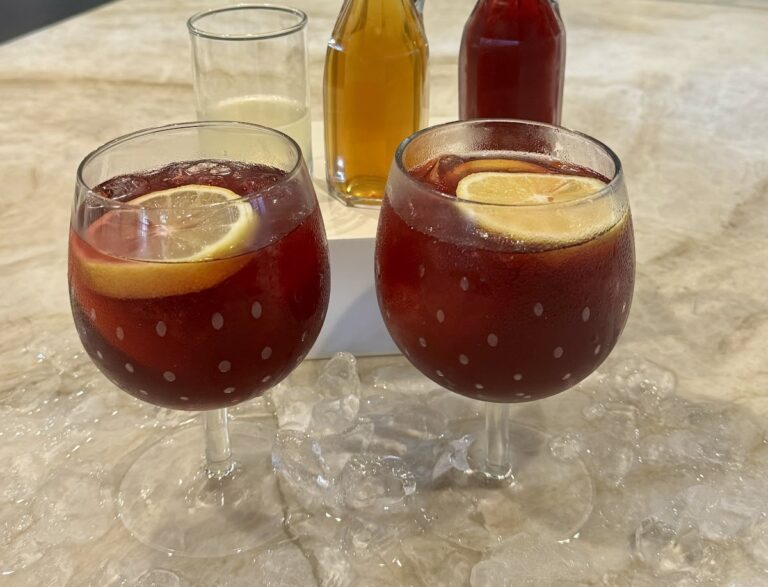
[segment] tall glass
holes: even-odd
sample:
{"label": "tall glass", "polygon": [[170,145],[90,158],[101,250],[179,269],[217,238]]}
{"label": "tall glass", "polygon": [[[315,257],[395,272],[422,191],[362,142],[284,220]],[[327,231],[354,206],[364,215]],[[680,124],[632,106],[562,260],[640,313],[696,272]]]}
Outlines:
{"label": "tall glass", "polygon": [[312,161],[311,125],[306,37],[307,14],[297,9],[283,6],[243,4],[206,11],[192,16],[187,23],[191,41],[192,59],[198,118],[202,120],[232,120],[261,124],[284,132],[298,143],[311,171]]}
{"label": "tall glass", "polygon": [[412,135],[400,145],[390,172],[377,234],[376,281],[379,305],[390,334],[409,361],[425,375],[450,391],[486,402],[486,422],[463,421],[454,432],[485,440],[473,445],[472,466],[462,480],[493,488],[486,498],[497,500],[491,510],[500,517],[503,509],[515,508],[517,519],[508,526],[535,520],[564,534],[576,530],[589,513],[593,487],[580,459],[561,460],[548,450],[548,433],[510,421],[512,404],[534,401],[565,391],[589,375],[610,353],[626,322],[633,292],[634,256],[632,224],[620,161],[605,145],[585,135],[549,125],[522,121],[476,120],[433,127]]}
{"label": "tall glass", "polygon": [[[285,135],[260,126],[234,122],[176,124],[142,131],[113,140],[85,157],[78,170],[69,241],[69,287],[74,322],[85,350],[102,373],[122,390],[145,402],[173,409],[204,411],[205,438],[195,426],[171,434],[139,455],[121,481],[118,497],[119,514],[127,529],[142,542],[164,550],[192,556],[219,556],[248,549],[282,536],[283,515],[270,457],[272,425],[255,421],[228,429],[227,408],[263,394],[285,377],[302,361],[320,331],[329,299],[329,265],[323,224],[311,181],[297,144]],[[229,442],[240,448],[233,458]]]}

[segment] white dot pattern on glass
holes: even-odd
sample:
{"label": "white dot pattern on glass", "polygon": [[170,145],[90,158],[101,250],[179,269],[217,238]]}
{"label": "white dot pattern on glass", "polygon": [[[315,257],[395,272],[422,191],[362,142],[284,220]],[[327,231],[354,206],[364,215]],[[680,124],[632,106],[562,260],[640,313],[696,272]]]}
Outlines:
{"label": "white dot pattern on glass", "polygon": [[305,341],[307,336],[307,332],[306,331],[302,333],[301,338],[301,342],[303,342]]}
{"label": "white dot pattern on glass", "polygon": [[261,354],[261,359],[266,360],[270,358],[272,354],[272,348],[267,346],[262,349]]}
{"label": "white dot pattern on glass", "polygon": [[252,304],[251,309],[251,314],[254,319],[259,319],[262,315],[263,310],[262,307],[261,303],[257,301],[256,301]]}
{"label": "white dot pattern on glass", "polygon": [[221,373],[225,373],[230,371],[231,369],[231,364],[230,362],[226,360],[222,360],[218,365],[218,369]]}
{"label": "white dot pattern on glass", "polygon": [[424,277],[425,273],[425,267],[424,265],[420,265],[418,270],[419,272],[419,277],[422,278]]}
{"label": "white dot pattern on glass", "polygon": [[514,395],[517,397],[523,397],[525,394],[521,392],[519,392]]}
{"label": "white dot pattern on glass", "polygon": [[161,337],[165,336],[167,332],[167,326],[164,321],[158,321],[155,326],[155,330],[157,335]]}
{"label": "white dot pattern on glass", "polygon": [[90,313],[90,317],[92,321],[95,321],[96,319],[96,312],[94,308],[91,308]]}
{"label": "white dot pattern on glass", "polygon": [[443,372],[440,370],[436,370],[436,372],[437,376],[442,377],[444,376]]}
{"label": "white dot pattern on glass", "polygon": [[513,375],[513,378],[515,381],[519,381],[523,379],[523,375],[519,373],[517,373]]}
{"label": "white dot pattern on glass", "polygon": [[627,304],[623,302],[621,310],[622,314],[626,312]]}
{"label": "white dot pattern on glass", "polygon": [[103,360],[103,355],[100,350],[96,352],[97,357],[101,360]]}
{"label": "white dot pattern on glass", "polygon": [[234,392],[236,388],[232,387],[228,387],[223,390],[223,393],[228,394],[230,394]]}
{"label": "white dot pattern on glass", "polygon": [[183,401],[188,401],[189,399],[189,397],[185,396],[180,396],[179,399]]}
{"label": "white dot pattern on glass", "polygon": [[572,374],[570,373],[565,373],[567,374],[563,375],[562,380],[565,381],[571,378]]}
{"label": "white dot pattern on glass", "polygon": [[484,388],[484,386],[483,385],[478,383],[479,384],[475,384],[475,388],[479,390],[483,390]]}
{"label": "white dot pattern on glass", "polygon": [[148,394],[147,390],[139,389],[139,393],[145,396],[149,395]]}
{"label": "white dot pattern on glass", "polygon": [[439,323],[443,323],[445,319],[445,314],[443,310],[439,309],[436,313],[436,318]]}
{"label": "white dot pattern on glass", "polygon": [[526,399],[532,399],[532,396],[530,395],[524,395],[523,398]]}
{"label": "white dot pattern on glass", "polygon": [[540,303],[536,303],[533,308],[533,311],[535,315],[539,317],[543,315],[544,309],[542,304]]}
{"label": "white dot pattern on glass", "polygon": [[427,347],[427,342],[425,338],[424,337],[420,337],[419,340],[420,347],[421,346],[425,348]]}
{"label": "white dot pattern on glass", "polygon": [[171,371],[166,371],[163,373],[163,377],[167,382],[172,382],[176,380],[176,378],[175,374]]}
{"label": "white dot pattern on glass", "polygon": [[589,307],[585,307],[582,311],[581,317],[583,322],[587,322],[589,320],[591,312]]}
{"label": "white dot pattern on glass", "polygon": [[133,365],[130,363],[125,363],[125,369],[130,373],[134,373],[135,370]]}
{"label": "white dot pattern on glass", "polygon": [[598,355],[600,353],[601,349],[601,345],[599,343],[594,349],[594,355]]}
{"label": "white dot pattern on glass", "polygon": [[564,353],[563,348],[558,346],[553,351],[553,355],[555,359],[558,359],[562,357]]}
{"label": "white dot pattern on glass", "polygon": [[463,365],[468,365],[469,363],[469,359],[467,355],[461,354],[459,356],[459,362]]}
{"label": "white dot pattern on glass", "polygon": [[270,375],[264,376],[261,380],[262,383],[265,383],[272,379]]}
{"label": "white dot pattern on glass", "polygon": [[216,312],[212,315],[211,319],[211,323],[212,327],[216,330],[222,330],[224,323],[224,319],[221,313]]}
{"label": "white dot pattern on glass", "polygon": [[494,333],[490,333],[487,337],[487,344],[491,347],[496,347],[498,343],[498,337]]}
{"label": "white dot pattern on glass", "polygon": [[469,288],[469,281],[467,277],[462,277],[459,283],[460,287],[463,291],[467,291]]}
{"label": "white dot pattern on glass", "polygon": [[124,340],[125,335],[124,331],[122,327],[117,327],[115,332],[118,339],[119,340]]}

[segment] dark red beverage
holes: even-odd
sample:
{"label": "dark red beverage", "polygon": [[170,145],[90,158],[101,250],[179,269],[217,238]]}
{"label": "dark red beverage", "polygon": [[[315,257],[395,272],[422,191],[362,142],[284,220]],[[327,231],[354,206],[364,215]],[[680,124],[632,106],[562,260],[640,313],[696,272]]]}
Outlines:
{"label": "dark red beverage", "polygon": [[[283,171],[261,165],[216,161],[192,161],[111,179],[93,191],[123,203],[121,209],[100,211],[91,216],[86,202],[77,213],[70,234],[69,276],[73,314],[83,345],[99,369],[123,390],[147,402],[176,409],[205,410],[229,406],[259,395],[287,375],[307,353],[321,328],[329,296],[329,269],[322,221],[315,201],[298,204]],[[187,185],[219,186],[242,196],[263,191],[269,185],[275,189],[258,196],[186,212],[182,230],[189,230],[189,223],[210,222],[213,214],[236,215],[245,211],[249,220],[203,259],[167,261],[153,249],[152,231],[170,229],[152,224],[152,214],[141,216],[130,209],[130,202],[147,194]],[[190,248],[201,246],[191,241]]]}
{"label": "dark red beverage", "polygon": [[550,160],[482,159],[447,156],[411,170],[410,177],[393,175],[381,213],[376,251],[378,300],[390,333],[402,352],[424,374],[453,392],[488,401],[511,402],[536,400],[563,391],[589,375],[610,353],[626,322],[632,296],[634,276],[634,252],[629,208],[616,207],[606,198],[547,209],[548,205],[509,206],[498,210],[455,199],[457,182],[472,173],[493,171],[591,178],[599,187],[607,180],[591,170]]}
{"label": "dark red beverage", "polygon": [[511,118],[538,121],[553,124],[559,124],[562,104],[565,56],[565,32],[556,4],[550,0],[479,0],[465,26],[461,45],[459,66],[460,116],[463,120],[477,118]]}

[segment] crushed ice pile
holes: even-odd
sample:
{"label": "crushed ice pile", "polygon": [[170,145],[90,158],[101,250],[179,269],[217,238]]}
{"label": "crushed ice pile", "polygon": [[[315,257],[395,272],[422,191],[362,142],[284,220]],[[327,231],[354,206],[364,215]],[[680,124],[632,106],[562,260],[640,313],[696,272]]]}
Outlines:
{"label": "crushed ice pile", "polygon": [[[749,410],[733,403],[684,399],[677,391],[673,372],[643,360],[614,361],[578,387],[553,399],[521,405],[514,416],[521,422],[545,428],[552,437],[546,449],[560,460],[584,459],[595,487],[593,510],[578,534],[567,537],[528,532],[502,536],[472,492],[452,493],[451,473],[466,468],[471,436],[450,436],[451,420],[478,416],[479,403],[445,392],[397,358],[360,376],[354,356],[342,353],[327,361],[311,387],[284,382],[260,399],[233,410],[234,419],[271,418],[275,430],[272,457],[290,518],[286,525],[289,539],[266,550],[213,561],[166,556],[133,541],[115,517],[114,494],[128,454],[194,416],[142,405],[105,382],[71,338],[41,345],[18,355],[17,360],[0,378],[0,554],[0,581],[9,584],[156,586],[211,585],[321,585],[330,587],[404,585],[495,587],[527,585],[543,586],[768,585],[768,447],[763,426]],[[419,489],[442,486],[425,500]]]}

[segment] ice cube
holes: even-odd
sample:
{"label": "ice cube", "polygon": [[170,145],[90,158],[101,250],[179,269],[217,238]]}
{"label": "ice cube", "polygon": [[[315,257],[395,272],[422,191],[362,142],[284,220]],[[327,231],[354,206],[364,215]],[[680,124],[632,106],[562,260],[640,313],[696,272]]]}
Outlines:
{"label": "ice cube", "polygon": [[339,434],[351,429],[355,425],[360,405],[360,400],[359,396],[351,394],[335,398],[323,398],[313,406],[310,424],[310,432],[313,436],[322,437],[333,434]]}
{"label": "ice cube", "polygon": [[359,395],[360,387],[360,381],[357,369],[357,362],[355,357],[350,353],[341,352],[335,354],[332,358],[327,361],[318,377],[316,384],[317,390],[323,395],[330,398],[340,397],[350,395]]}
{"label": "ice cube", "polygon": [[410,520],[398,520],[393,523],[382,524],[378,519],[369,519],[353,516],[348,519],[340,528],[340,539],[343,550],[353,558],[365,561],[379,556],[383,553],[391,551],[399,545],[403,538],[419,531]]}
{"label": "ice cube", "polygon": [[342,433],[323,437],[319,442],[326,462],[329,466],[334,477],[338,476],[352,455],[366,452],[370,450],[370,446],[374,438],[373,423],[363,420],[359,420],[353,428]]}
{"label": "ice cube", "polygon": [[105,195],[106,197],[117,200],[122,200],[131,199],[135,196],[149,192],[150,187],[147,178],[138,176],[128,175],[124,175],[113,178],[101,185],[98,191]]}
{"label": "ice cube", "polygon": [[666,521],[652,517],[643,520],[634,535],[633,549],[637,558],[659,574],[665,574],[681,572],[693,572],[705,563],[705,548],[697,525],[691,521],[686,521],[680,524],[674,525]]}
{"label": "ice cube", "polygon": [[765,501],[765,481],[738,475],[709,484],[703,484],[690,487],[682,493],[681,498],[684,504],[680,513],[680,517],[696,521],[702,537],[710,541],[725,542],[742,534],[768,507]]}
{"label": "ice cube", "polygon": [[579,432],[567,432],[561,435],[552,437],[549,441],[549,450],[555,458],[566,461],[578,459],[580,455],[587,450],[583,434]]}
{"label": "ice cube", "polygon": [[355,455],[347,463],[341,475],[340,482],[341,499],[347,507],[363,515],[374,515],[404,512],[410,505],[410,499],[416,489],[414,476],[400,457],[393,456]]}
{"label": "ice cube", "polygon": [[408,394],[424,393],[440,387],[415,368],[409,364],[401,364],[388,365],[377,368],[371,375],[374,388],[389,392],[396,391]]}
{"label": "ice cube", "polygon": [[653,362],[637,358],[631,358],[614,365],[610,372],[613,386],[619,397],[631,402],[641,407],[646,411],[653,410],[658,410],[662,401],[673,393],[676,386],[676,375],[671,371]]}
{"label": "ice cube", "polygon": [[[211,162],[197,164],[199,166],[206,165],[205,169],[200,171],[200,173],[204,173],[215,176],[224,176],[231,175],[233,171],[232,167],[221,161],[209,161]],[[186,170],[186,174],[194,175],[195,173],[191,167]]]}
{"label": "ice cube", "polygon": [[377,435],[387,438],[397,439],[404,443],[410,440],[426,440],[438,438],[447,430],[447,420],[443,414],[433,409],[412,403],[393,405],[390,412],[376,415],[371,415],[370,419],[374,424]]}
{"label": "ice cube", "polygon": [[449,440],[446,445],[440,442],[435,443],[437,450],[437,456],[432,467],[431,476],[431,481],[435,481],[450,471],[455,470],[461,472],[467,472],[470,468],[468,460],[468,452],[475,439],[472,435],[467,434],[457,439]]}
{"label": "ice cube", "polygon": [[279,386],[269,391],[269,398],[274,407],[278,422],[280,428],[306,432],[309,428],[314,405],[321,397],[316,390],[308,387],[296,386]]}
{"label": "ice cube", "polygon": [[305,503],[315,504],[328,502],[332,496],[335,482],[323,457],[320,445],[318,441],[300,432],[292,430],[278,430],[274,439],[272,453],[272,465],[278,475],[287,482],[297,496],[302,498]]}

